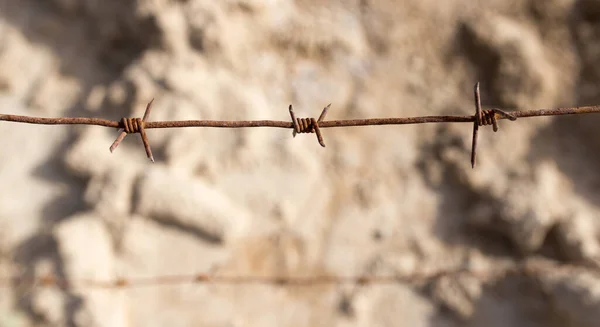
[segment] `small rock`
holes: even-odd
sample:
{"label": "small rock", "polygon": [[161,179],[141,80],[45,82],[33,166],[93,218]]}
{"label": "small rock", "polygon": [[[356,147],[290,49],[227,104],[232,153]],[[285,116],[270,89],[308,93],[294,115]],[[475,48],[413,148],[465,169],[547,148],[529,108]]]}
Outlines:
{"label": "small rock", "polygon": [[357,296],[355,306],[355,316],[359,326],[404,326],[421,327],[430,326],[430,322],[422,317],[430,317],[434,314],[435,309],[431,302],[428,301],[410,288],[409,286],[398,284],[396,285],[377,285],[364,290]]}
{"label": "small rock", "polygon": [[516,21],[496,14],[483,14],[463,24],[463,40],[466,44],[467,54],[488,81],[488,85],[483,81],[482,92],[490,92],[496,105],[511,108],[549,107],[553,105],[558,84],[558,75],[545,54],[545,48],[540,38],[531,28]]}
{"label": "small rock", "polygon": [[185,229],[189,229],[205,236],[207,240],[214,242],[220,242],[235,229],[244,228],[250,221],[251,216],[240,204],[236,204],[224,194],[216,190],[196,177],[183,175],[164,169],[156,168],[141,176],[135,188],[136,195],[135,210],[138,214],[171,224],[178,225]]}
{"label": "small rock", "polygon": [[481,281],[471,276],[460,276],[456,278],[451,276],[444,276],[435,282],[432,295],[435,300],[441,302],[465,321],[469,319],[473,315],[478,297],[481,295]]}
{"label": "small rock", "polygon": [[[478,227],[488,227],[505,235],[512,240],[515,246],[523,253],[530,253],[539,249],[543,244],[549,230],[559,221],[571,213],[571,206],[567,201],[571,187],[568,179],[561,173],[553,162],[543,162],[538,165],[533,176],[524,175],[507,184],[505,192],[493,192],[497,204],[481,204],[474,207],[469,222]],[[497,217],[498,221],[490,218]],[[489,183],[490,188],[495,187]]]}
{"label": "small rock", "polygon": [[597,274],[585,270],[580,268],[568,267],[558,267],[552,264],[545,264],[543,271],[538,278],[547,296],[548,296],[554,312],[564,319],[567,326],[594,327],[598,326],[600,322],[600,279]]}
{"label": "small rock", "polygon": [[91,288],[79,283],[83,280],[90,280],[100,282],[111,282],[117,278],[117,262],[110,236],[105,226],[100,218],[91,214],[81,214],[70,218],[59,225],[54,233],[59,245],[59,253],[64,263],[65,274],[73,285],[71,291],[81,295],[85,300],[85,306],[73,315],[82,322],[81,319],[86,320],[88,326],[91,323],[98,326],[125,326],[127,309],[125,293],[115,291]]}
{"label": "small rock", "polygon": [[561,221],[557,226],[557,234],[560,247],[567,259],[577,262],[582,262],[594,265],[600,264],[600,246],[598,236],[598,231],[597,222],[599,217],[594,211],[588,208],[581,208],[572,215]]}

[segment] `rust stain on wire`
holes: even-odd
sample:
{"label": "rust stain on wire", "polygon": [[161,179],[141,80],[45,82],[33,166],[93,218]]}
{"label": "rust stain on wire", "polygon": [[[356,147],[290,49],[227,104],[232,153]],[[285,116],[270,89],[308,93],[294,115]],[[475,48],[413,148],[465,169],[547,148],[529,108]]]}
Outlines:
{"label": "rust stain on wire", "polygon": [[121,133],[110,147],[111,152],[115,150],[127,134],[139,133],[141,137],[148,158],[154,163],[154,160],[148,138],[146,134],[146,129],[167,128],[200,127],[227,128],[241,128],[260,127],[283,128],[292,129],[294,138],[299,133],[315,133],[319,144],[325,148],[323,136],[321,129],[325,128],[363,126],[396,125],[435,123],[473,123],[473,132],[471,156],[471,164],[474,169],[476,163],[478,131],[481,126],[492,125],[494,132],[498,131],[498,120],[507,119],[513,121],[519,118],[596,113],[600,113],[600,106],[589,106],[507,112],[497,108],[482,109],[480,100],[479,83],[474,86],[475,114],[471,116],[454,115],[448,116],[430,116],[387,118],[375,118],[344,120],[333,120],[325,121],[325,117],[331,105],[326,106],[318,119],[312,118],[296,118],[292,105],[288,106],[292,121],[259,120],[229,121],[209,120],[157,121],[148,121],[153,99],[147,106],[143,118],[123,118],[119,121],[94,118],[84,118],[80,117],[68,118],[49,118],[13,115],[0,115],[0,121],[17,122],[21,123],[55,125],[93,125],[120,129]]}

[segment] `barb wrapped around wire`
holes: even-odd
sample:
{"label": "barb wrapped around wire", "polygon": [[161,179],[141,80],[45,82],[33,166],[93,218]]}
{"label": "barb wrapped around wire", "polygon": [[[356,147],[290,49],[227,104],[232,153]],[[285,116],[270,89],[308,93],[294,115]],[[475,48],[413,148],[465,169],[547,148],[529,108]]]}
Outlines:
{"label": "barb wrapped around wire", "polygon": [[331,104],[327,105],[323,110],[321,114],[318,119],[312,118],[296,118],[293,109],[292,105],[290,103],[289,108],[290,115],[293,123],[293,137],[300,133],[315,133],[318,141],[321,146],[325,147],[324,141],[320,129],[319,124],[324,120],[327,113],[331,105]]}
{"label": "barb wrapped around wire", "polygon": [[153,163],[155,162],[149,143],[147,136],[145,132],[145,123],[150,113],[154,99],[152,99],[147,105],[144,115],[142,119],[138,118],[122,118],[120,122],[119,126],[122,130],[121,134],[117,138],[113,143],[109,149],[111,153],[115,150],[125,137],[128,134],[136,133],[140,133],[141,137],[147,156]]}
{"label": "barb wrapped around wire", "polygon": [[471,156],[471,164],[474,169],[476,162],[476,154],[477,146],[478,130],[480,126],[493,125],[493,131],[497,132],[499,127],[497,120],[497,115],[510,120],[514,121],[518,118],[502,110],[493,108],[495,109],[482,110],[481,106],[480,93],[479,82],[477,82],[474,87],[474,92],[475,106],[476,112],[474,116],[473,131],[472,147]]}

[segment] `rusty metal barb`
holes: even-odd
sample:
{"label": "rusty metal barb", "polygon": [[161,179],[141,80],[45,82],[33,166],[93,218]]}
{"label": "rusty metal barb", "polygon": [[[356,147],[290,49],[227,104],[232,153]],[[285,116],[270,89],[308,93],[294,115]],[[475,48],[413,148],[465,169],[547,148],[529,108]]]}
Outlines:
{"label": "rusty metal barb", "polygon": [[321,146],[325,147],[324,141],[320,129],[320,125],[324,120],[329,109],[331,104],[327,105],[322,111],[318,119],[312,118],[296,118],[295,114],[293,110],[293,107],[290,103],[289,110],[290,114],[293,125],[293,137],[300,133],[315,133],[318,141]]}
{"label": "rusty metal barb", "polygon": [[291,104],[289,108],[291,121],[258,120],[246,121],[192,120],[174,121],[148,121],[153,101],[148,102],[143,118],[124,118],[118,121],[94,118],[48,118],[0,114],[0,121],[16,122],[34,124],[59,125],[63,124],[72,125],[93,125],[120,129],[121,133],[109,148],[112,153],[128,133],[140,133],[147,156],[154,163],[154,159],[146,133],[146,129],[163,128],[202,127],[225,128],[266,127],[293,129],[293,136],[299,133],[315,133],[320,146],[325,146],[321,129],[337,127],[368,126],[416,124],[435,123],[473,123],[473,134],[471,154],[471,164],[474,169],[476,163],[478,130],[480,126],[492,125],[494,132],[498,131],[498,120],[507,119],[513,121],[519,118],[593,113],[600,113],[600,106],[591,106],[532,110],[507,112],[497,108],[483,109],[480,102],[479,83],[476,83],[474,89],[476,113],[471,116],[430,116],[387,118],[376,118],[345,120],[333,120],[325,121],[325,117],[331,104],[324,108],[319,118],[296,118]]}
{"label": "rusty metal barb", "polygon": [[127,134],[136,133],[140,133],[141,137],[147,156],[153,163],[155,162],[149,143],[147,136],[145,132],[145,125],[146,121],[149,116],[152,107],[153,99],[147,104],[144,115],[142,119],[138,118],[122,118],[119,124],[120,129],[122,130],[120,134],[112,144],[109,149],[111,153],[115,150],[125,137]]}

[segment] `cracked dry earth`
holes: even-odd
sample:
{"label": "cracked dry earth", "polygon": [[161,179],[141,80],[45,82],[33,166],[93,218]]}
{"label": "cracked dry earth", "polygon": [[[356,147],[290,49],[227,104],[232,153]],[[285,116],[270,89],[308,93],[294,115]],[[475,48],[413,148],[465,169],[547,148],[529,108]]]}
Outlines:
{"label": "cracked dry earth", "polygon": [[[32,277],[50,273],[69,280],[131,278],[201,273],[271,276],[358,275],[410,275],[422,271],[486,268],[490,273],[511,262],[536,265],[535,273],[506,275],[492,280],[469,274],[439,276],[419,283],[409,280],[388,284],[302,286],[190,284],[109,290],[81,287],[33,287],[10,280],[0,287],[0,326],[523,326],[600,326],[600,131],[600,115],[501,121],[498,134],[487,127],[481,131],[478,165],[473,171],[469,163],[471,125],[450,124],[324,129],[326,148],[320,148],[313,135],[291,136],[291,130],[253,128],[232,130],[201,128],[148,130],[157,163],[148,162],[138,136],[131,136],[111,155],[108,149],[118,132],[95,126],[42,126],[0,122],[0,276]],[[127,0],[0,0],[0,113],[53,117],[80,116],[113,119],[141,116],[146,102],[155,97],[151,120],[214,119],[290,119],[286,107],[292,102],[299,117],[315,117],[330,102],[329,119],[472,113],[472,84],[481,80],[483,106],[528,109],[600,103],[600,0],[391,1]]]}

